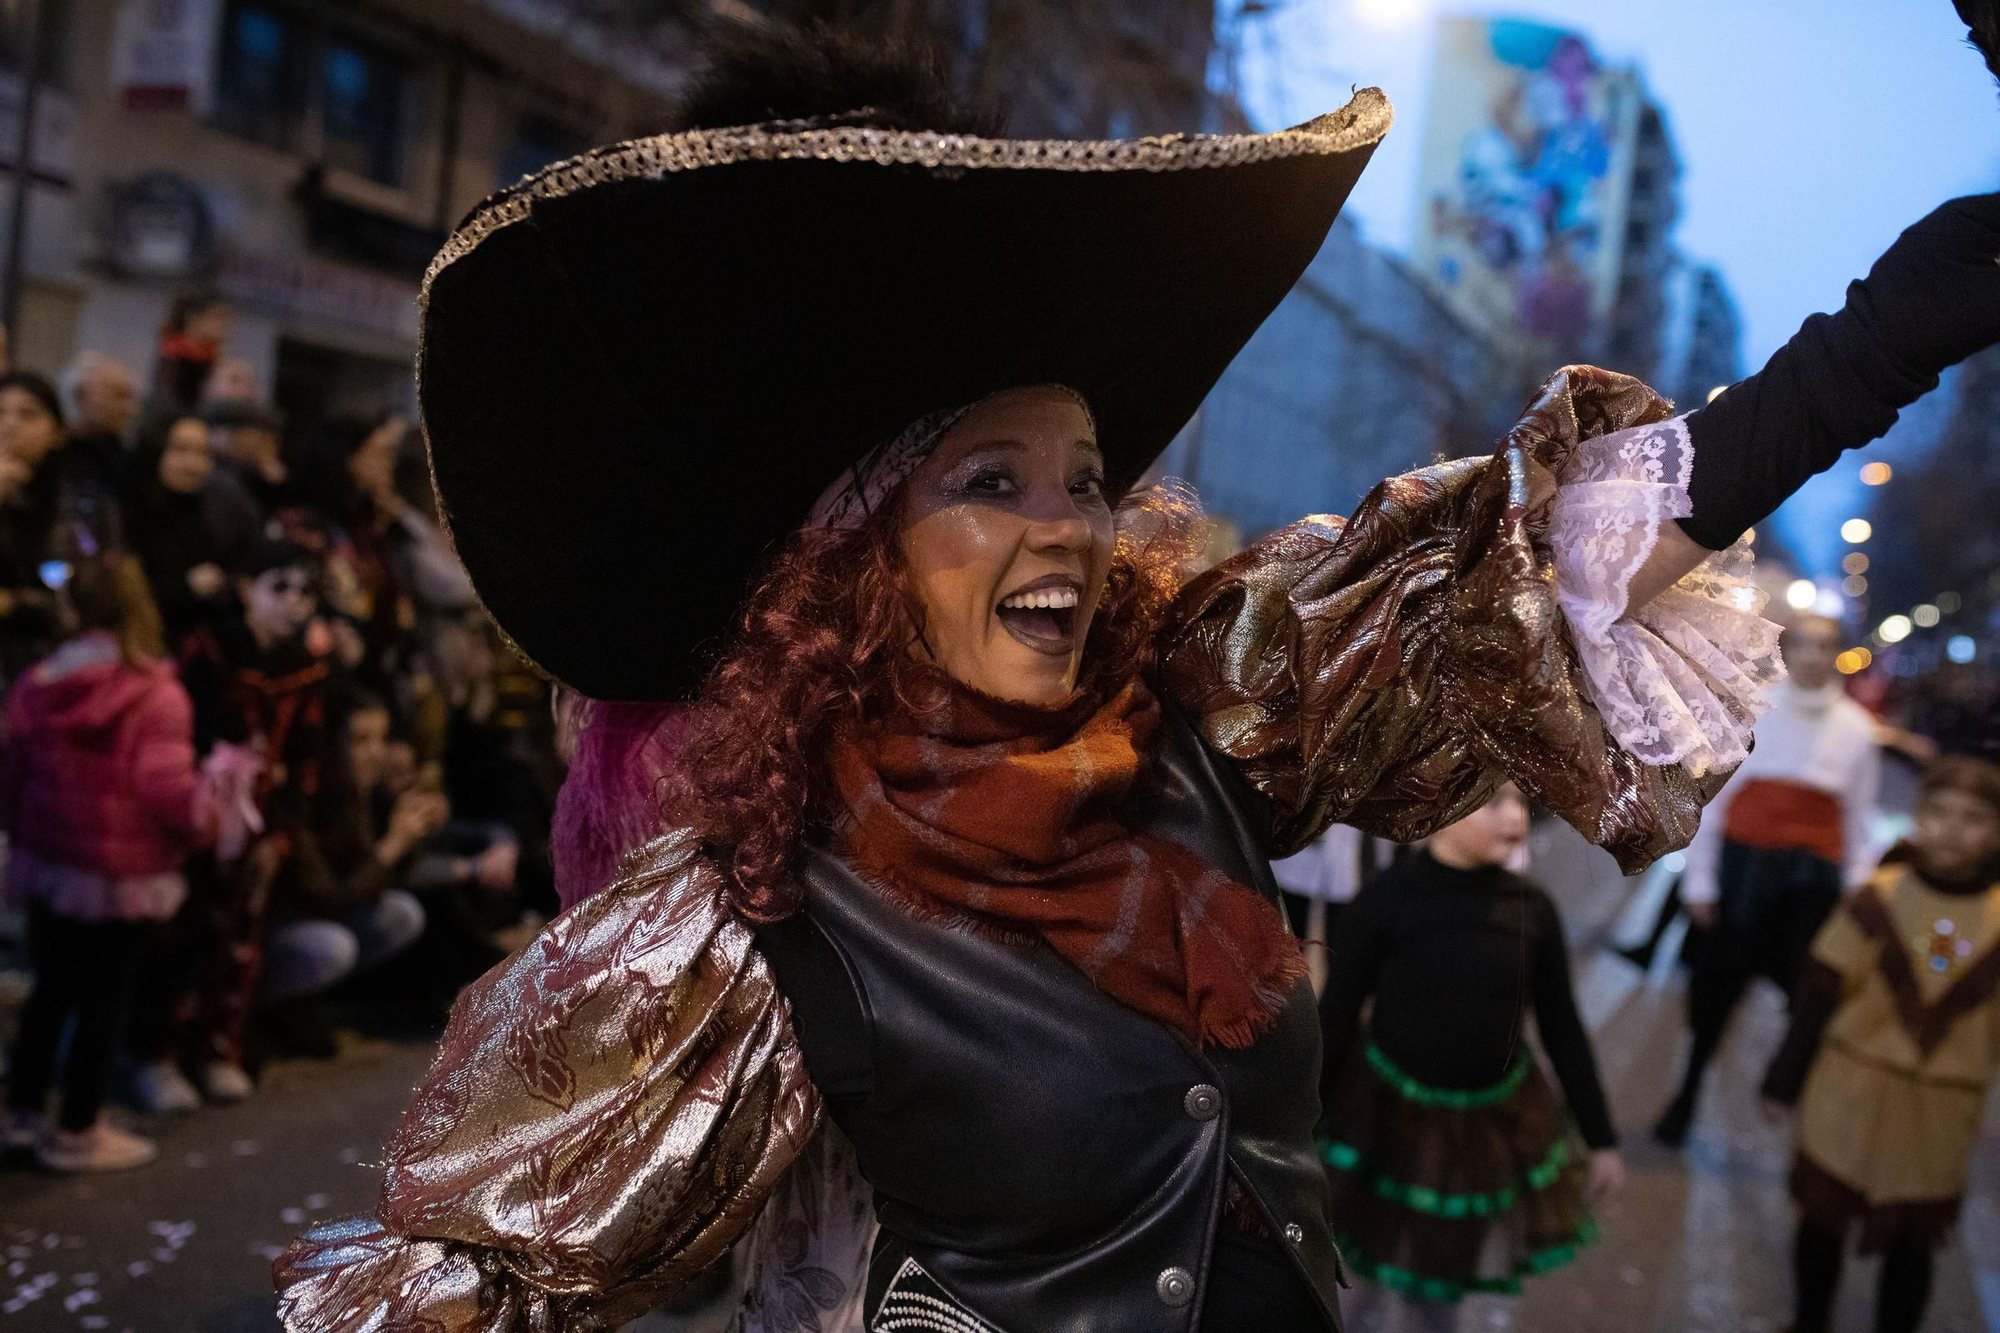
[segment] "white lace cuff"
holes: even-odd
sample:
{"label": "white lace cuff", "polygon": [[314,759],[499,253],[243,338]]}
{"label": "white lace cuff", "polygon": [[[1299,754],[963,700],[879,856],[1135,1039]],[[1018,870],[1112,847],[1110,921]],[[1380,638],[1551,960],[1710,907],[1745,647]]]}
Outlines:
{"label": "white lace cuff", "polygon": [[1626,750],[1649,765],[1683,764],[1694,776],[1739,764],[1748,753],[1754,719],[1769,708],[1761,692],[1783,678],[1776,625],[1760,616],[1766,599],[1748,578],[1752,557],[1747,541],[1713,555],[1669,589],[1628,614],[1629,582],[1657,543],[1662,523],[1692,513],[1687,489],[1695,452],[1683,417],[1584,440],[1560,475],[1547,536],[1554,560],[1558,600],[1573,633],[1587,688],[1611,734]]}

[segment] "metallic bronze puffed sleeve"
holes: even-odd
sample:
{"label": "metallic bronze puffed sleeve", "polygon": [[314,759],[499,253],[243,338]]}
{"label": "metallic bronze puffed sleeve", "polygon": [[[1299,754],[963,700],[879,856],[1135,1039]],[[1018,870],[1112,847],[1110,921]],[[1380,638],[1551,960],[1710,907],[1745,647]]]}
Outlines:
{"label": "metallic bronze puffed sleeve", "polygon": [[1273,855],[1299,851],[1336,820],[1397,840],[1413,840],[1474,809],[1505,776],[1634,871],[1687,842],[1727,770],[1693,778],[1682,766],[1649,766],[1618,746],[1591,705],[1557,598],[1551,553],[1542,545],[1557,474],[1581,440],[1670,417],[1667,402],[1634,379],[1587,367],[1569,367],[1551,376],[1491,457],[1443,463],[1383,482],[1348,520],[1315,516],[1279,531],[1188,585],[1162,642],[1161,680],[1212,749],[1228,757],[1272,805]]}
{"label": "metallic bronze puffed sleeve", "polygon": [[534,943],[467,990],[454,1007],[442,1049],[392,1141],[378,1216],[323,1223],[295,1242],[274,1266],[284,1327],[301,1333],[357,1333],[407,1329],[435,1333],[566,1333],[615,1327],[644,1313],[723,1253],[754,1218],[770,1190],[818,1126],[820,1107],[790,1030],[789,1011],[748,931],[723,906],[718,876],[680,831],[632,852],[620,881],[557,917]]}

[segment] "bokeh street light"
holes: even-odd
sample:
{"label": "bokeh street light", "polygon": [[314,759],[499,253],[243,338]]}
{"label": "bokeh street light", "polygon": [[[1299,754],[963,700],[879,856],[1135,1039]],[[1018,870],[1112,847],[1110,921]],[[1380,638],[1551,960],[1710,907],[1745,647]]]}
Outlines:
{"label": "bokeh street light", "polygon": [[1842,568],[1847,574],[1856,575],[1866,574],[1870,566],[1870,559],[1865,553],[1853,552],[1845,556],[1842,562]]}
{"label": "bokeh street light", "polygon": [[1946,654],[1951,662],[1962,665],[1972,662],[1976,654],[1976,643],[1969,635],[1960,634],[1952,637],[1947,643]]}
{"label": "bokeh street light", "polygon": [[1785,597],[1786,602],[1793,610],[1804,611],[1810,609],[1817,598],[1818,590],[1811,580],[1801,578],[1793,581],[1787,586]]}
{"label": "bokeh street light", "polygon": [[1913,627],[1910,618],[1898,613],[1884,619],[1878,627],[1877,634],[1886,643],[1892,644],[1897,643],[1908,637]]}
{"label": "bokeh street light", "polygon": [[1851,675],[1867,668],[1872,662],[1872,653],[1866,646],[1859,646],[1840,653],[1835,660],[1835,666],[1842,674]]}
{"label": "bokeh street light", "polygon": [[1887,483],[1893,477],[1893,470],[1887,462],[1876,461],[1865,464],[1860,471],[1860,479],[1864,485],[1877,486]]}
{"label": "bokeh street light", "polygon": [[1929,628],[1937,626],[1940,619],[1940,611],[1936,605],[1925,603],[1914,607],[1909,616],[1917,628]]}
{"label": "bokeh street light", "polygon": [[1844,594],[1848,596],[1857,598],[1863,596],[1867,592],[1868,582],[1864,576],[1857,574],[1849,576],[1842,581],[1841,587]]}
{"label": "bokeh street light", "polygon": [[1841,535],[1849,544],[1860,544],[1869,540],[1872,534],[1872,527],[1866,519],[1854,518],[1843,523],[1840,530]]}

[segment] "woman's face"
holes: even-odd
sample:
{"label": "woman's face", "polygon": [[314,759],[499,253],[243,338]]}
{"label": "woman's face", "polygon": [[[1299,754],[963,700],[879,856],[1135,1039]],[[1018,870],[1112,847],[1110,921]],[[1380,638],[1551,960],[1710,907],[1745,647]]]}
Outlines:
{"label": "woman's face", "polygon": [[351,715],[348,725],[348,741],[350,769],[357,788],[364,792],[370,791],[385,778],[390,759],[389,716],[383,709],[365,708]]}
{"label": "woman's face", "polygon": [[922,650],[957,681],[997,698],[1040,704],[1060,703],[1075,689],[1087,632],[1108,576],[1115,537],[1112,511],[1104,493],[1103,462],[1088,415],[1070,393],[1044,386],[1007,391],[980,403],[951,429],[906,485],[900,546],[904,564],[923,613]]}
{"label": "woman's face", "polygon": [[373,430],[349,457],[348,468],[357,490],[372,498],[380,498],[393,490],[395,465],[407,424],[400,418],[391,418]]}
{"label": "woman's face", "polygon": [[184,417],[174,422],[168,432],[158,466],[158,479],[165,489],[180,494],[192,494],[199,491],[210,475],[213,461],[208,427],[201,419]]}
{"label": "woman's face", "polygon": [[63,442],[62,430],[57,421],[31,392],[19,386],[0,390],[0,447],[33,469]]}

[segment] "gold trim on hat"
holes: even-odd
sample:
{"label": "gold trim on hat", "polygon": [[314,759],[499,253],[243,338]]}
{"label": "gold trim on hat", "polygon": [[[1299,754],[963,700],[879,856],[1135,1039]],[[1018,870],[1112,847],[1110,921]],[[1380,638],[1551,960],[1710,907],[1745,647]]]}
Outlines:
{"label": "gold trim on hat", "polygon": [[645,178],[744,161],[793,160],[850,161],[935,168],[983,168],[1093,172],[1140,170],[1153,172],[1233,166],[1297,156],[1337,155],[1376,143],[1390,129],[1394,110],[1380,89],[1363,88],[1344,107],[1293,128],[1268,134],[1159,136],[1130,140],[1017,140],[852,126],[813,128],[769,124],[666,134],[622,142],[549,166],[489,199],[447,241],[425,273],[422,301],[437,274],[500,229],[527,218],[537,200],[563,197],[598,184]]}

